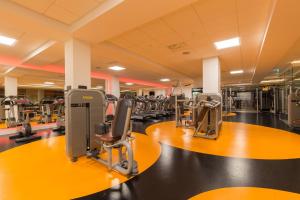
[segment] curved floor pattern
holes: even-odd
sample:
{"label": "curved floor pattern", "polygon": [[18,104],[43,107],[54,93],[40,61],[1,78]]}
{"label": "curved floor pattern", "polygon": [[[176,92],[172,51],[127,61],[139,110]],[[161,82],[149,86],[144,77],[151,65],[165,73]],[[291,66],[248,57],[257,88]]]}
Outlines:
{"label": "curved floor pattern", "polygon": [[271,189],[264,188],[246,187],[234,187],[230,188],[223,188],[209,191],[190,198],[190,200],[220,200],[218,199],[227,200],[239,199],[246,200],[253,200],[264,199],[281,200],[285,199],[286,200],[299,200],[300,198],[300,194],[283,191]]}
{"label": "curved floor pattern", "polygon": [[287,159],[300,158],[300,136],[296,134],[278,129],[242,123],[230,122],[223,122],[223,123],[219,138],[216,140],[211,140],[200,138],[193,138],[193,129],[176,128],[174,120],[171,122],[165,122],[159,123],[149,126],[146,130],[147,134],[157,140],[165,144],[192,151],[197,152],[221,156],[244,158],[261,159]]}
{"label": "curved floor pattern", "polygon": [[[78,162],[73,163],[66,157],[65,148],[65,141],[64,137],[53,137],[17,147],[0,153],[0,199],[65,199],[69,199],[78,197],[101,191],[129,180],[125,177],[115,172],[108,172],[107,168],[97,162],[84,157],[80,158]],[[139,172],[141,173],[154,164],[159,157],[161,151],[160,145],[149,137],[141,134],[133,134],[136,138],[133,145],[136,160],[139,164]]]}

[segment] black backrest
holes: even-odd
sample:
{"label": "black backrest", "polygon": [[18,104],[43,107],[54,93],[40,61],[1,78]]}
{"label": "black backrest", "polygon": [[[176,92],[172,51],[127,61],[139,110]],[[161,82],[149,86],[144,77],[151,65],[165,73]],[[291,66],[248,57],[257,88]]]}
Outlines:
{"label": "black backrest", "polygon": [[[112,123],[112,137],[117,138],[122,137],[125,128],[127,129],[129,126],[130,119],[131,117],[131,113],[133,105],[133,103],[131,99],[122,99],[118,101],[117,105],[114,119]],[[129,109],[130,109],[129,118],[127,118],[127,114]],[[125,130],[126,132],[128,131],[126,130]]]}

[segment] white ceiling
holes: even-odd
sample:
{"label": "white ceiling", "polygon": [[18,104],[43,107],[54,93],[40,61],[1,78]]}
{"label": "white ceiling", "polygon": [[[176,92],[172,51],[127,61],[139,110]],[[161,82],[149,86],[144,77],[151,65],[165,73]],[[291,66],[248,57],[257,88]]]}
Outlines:
{"label": "white ceiling", "polygon": [[[8,65],[8,60],[14,60],[14,63],[43,67],[51,65],[60,67],[64,66],[64,41],[72,36],[92,44],[92,71],[104,73],[120,77],[156,82],[161,78],[169,77],[175,82],[180,81],[185,84],[199,82],[202,75],[201,63],[204,58],[217,56],[221,59],[222,69],[222,84],[258,82],[270,74],[273,68],[277,66],[285,66],[289,62],[300,57],[300,29],[298,25],[300,1],[296,0],[166,0],[143,0],[47,0],[39,1],[31,0],[11,0],[0,2],[0,34],[16,38],[19,42],[13,47],[0,46],[0,64]],[[20,80],[28,83],[36,79],[39,82],[57,77],[55,73],[35,72],[17,69],[10,75],[18,76]],[[215,50],[213,42],[230,38],[240,36],[242,46],[223,50]],[[119,72],[113,72],[106,69],[113,64],[125,66],[126,70]],[[241,75],[230,75],[229,70],[243,69],[245,73]],[[7,69],[0,66],[0,73]]]}
{"label": "white ceiling", "polygon": [[65,24],[69,25],[73,23],[98,6],[104,2],[106,0],[9,0],[12,2],[36,12],[41,14],[45,16],[56,20]]}

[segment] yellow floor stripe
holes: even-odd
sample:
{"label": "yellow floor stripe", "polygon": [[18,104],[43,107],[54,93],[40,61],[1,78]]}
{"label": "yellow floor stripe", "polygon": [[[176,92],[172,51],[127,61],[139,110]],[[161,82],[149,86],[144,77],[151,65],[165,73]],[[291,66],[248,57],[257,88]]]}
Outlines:
{"label": "yellow floor stripe", "polygon": [[203,193],[200,194],[194,197],[190,198],[190,200],[221,200],[219,199],[226,200],[279,200],[299,200],[300,198],[300,194],[277,190],[264,188],[246,187],[235,187],[231,188],[224,188],[213,190]]}
{"label": "yellow floor stripe", "polygon": [[[42,199],[44,200],[49,199],[53,200],[74,198],[101,191],[128,180],[126,177],[114,172],[109,172],[106,167],[90,159],[83,157],[76,163],[72,163],[67,157],[65,151],[65,137],[61,136],[43,140],[20,146],[4,152],[0,153],[0,200],[16,200],[20,199],[25,200]],[[133,145],[136,159],[138,163],[140,173],[156,162],[160,154],[160,145],[150,137],[140,134],[134,134],[136,139]]]}
{"label": "yellow floor stripe", "polygon": [[223,122],[223,123],[219,138],[216,140],[212,140],[200,138],[193,138],[193,129],[176,128],[174,120],[171,122],[164,122],[152,125],[145,130],[147,134],[157,140],[165,144],[192,151],[216,155],[222,156],[246,158],[261,159],[283,159],[300,158],[300,135],[277,129],[243,123],[229,122]]}

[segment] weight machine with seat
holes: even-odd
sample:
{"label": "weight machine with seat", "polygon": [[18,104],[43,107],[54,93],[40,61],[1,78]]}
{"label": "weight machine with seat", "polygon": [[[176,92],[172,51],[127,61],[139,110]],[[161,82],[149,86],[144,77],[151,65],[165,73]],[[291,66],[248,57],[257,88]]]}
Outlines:
{"label": "weight machine with seat", "polygon": [[[111,125],[111,130],[109,130],[109,124],[105,123],[105,113],[106,107],[105,96],[103,92],[95,90],[79,89],[71,89],[65,94],[66,104],[66,146],[67,154],[72,161],[77,161],[78,157],[85,155],[107,166],[109,170],[114,170],[120,172],[121,174],[129,176],[138,174],[137,163],[134,158],[131,142],[134,138],[131,136],[130,121],[133,104],[132,99],[122,99],[118,101],[114,118]],[[118,151],[118,161],[114,163],[113,158],[113,151]],[[102,157],[107,153],[107,158]]]}

